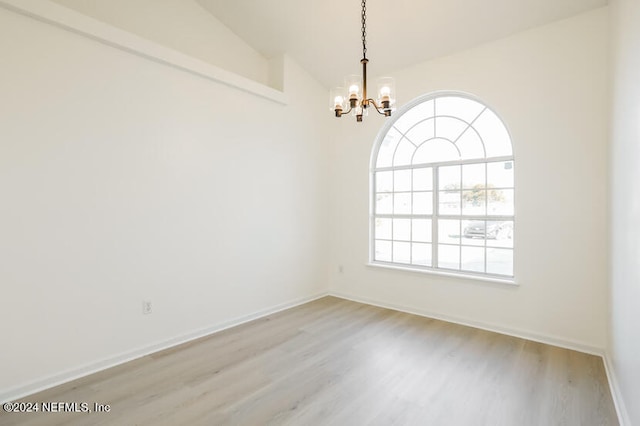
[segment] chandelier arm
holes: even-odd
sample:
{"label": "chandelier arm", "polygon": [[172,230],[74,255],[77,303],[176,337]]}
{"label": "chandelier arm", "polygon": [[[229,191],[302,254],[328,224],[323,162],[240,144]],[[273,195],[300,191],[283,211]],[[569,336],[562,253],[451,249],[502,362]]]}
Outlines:
{"label": "chandelier arm", "polygon": [[349,110],[345,111],[343,111],[340,113],[340,117],[344,115],[347,115],[355,108],[351,107],[350,106]]}
{"label": "chandelier arm", "polygon": [[384,108],[381,109],[377,104],[374,99],[367,99],[368,102],[373,105],[377,112],[383,115],[385,114],[384,109]]}

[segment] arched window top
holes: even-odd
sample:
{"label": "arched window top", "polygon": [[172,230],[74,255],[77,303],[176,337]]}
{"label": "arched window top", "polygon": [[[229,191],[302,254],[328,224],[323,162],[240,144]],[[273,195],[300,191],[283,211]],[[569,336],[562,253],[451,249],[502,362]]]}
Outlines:
{"label": "arched window top", "polygon": [[378,137],[377,148],[373,154],[373,167],[377,169],[381,168],[427,164],[455,161],[478,160],[513,156],[512,147],[510,135],[504,123],[492,109],[467,94],[449,93],[427,95],[412,102],[397,114],[395,120],[388,122]]}

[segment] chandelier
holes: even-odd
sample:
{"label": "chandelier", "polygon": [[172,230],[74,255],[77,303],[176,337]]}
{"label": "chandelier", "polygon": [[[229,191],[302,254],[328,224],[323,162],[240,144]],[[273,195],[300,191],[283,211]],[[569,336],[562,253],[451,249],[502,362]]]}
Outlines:
{"label": "chandelier", "polygon": [[344,87],[333,88],[330,93],[330,109],[335,112],[335,117],[341,117],[346,114],[352,113],[356,118],[357,122],[362,122],[363,115],[368,115],[368,111],[369,107],[373,106],[377,112],[385,116],[390,116],[395,107],[395,82],[393,78],[388,77],[380,78],[377,82],[377,101],[367,97],[367,72],[366,68],[369,61],[366,57],[367,48],[366,45],[366,0],[362,0],[361,26],[363,54],[360,62],[362,65],[362,76],[358,75],[354,75],[348,76],[345,81],[346,92]]}

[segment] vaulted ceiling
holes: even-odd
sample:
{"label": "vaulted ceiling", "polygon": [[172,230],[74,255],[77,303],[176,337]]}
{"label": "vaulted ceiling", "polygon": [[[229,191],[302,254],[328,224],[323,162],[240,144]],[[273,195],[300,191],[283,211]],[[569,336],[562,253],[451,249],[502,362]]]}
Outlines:
{"label": "vaulted ceiling", "polygon": [[[367,56],[370,60],[369,71],[372,75],[382,75],[426,60],[460,51],[528,29],[578,14],[607,4],[607,0],[370,0],[367,4]],[[266,57],[285,52],[291,56],[327,87],[339,85],[346,74],[359,73],[362,51],[360,22],[361,4],[359,0],[196,0],[209,12]]]}

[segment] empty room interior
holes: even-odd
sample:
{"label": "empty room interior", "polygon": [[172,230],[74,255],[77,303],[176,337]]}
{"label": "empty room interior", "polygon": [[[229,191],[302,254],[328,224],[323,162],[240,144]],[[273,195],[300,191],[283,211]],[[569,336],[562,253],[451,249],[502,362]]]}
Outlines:
{"label": "empty room interior", "polygon": [[636,0],[401,0],[397,1],[193,0],[0,0],[0,403],[0,425],[98,424],[137,425],[640,425],[640,3]]}

